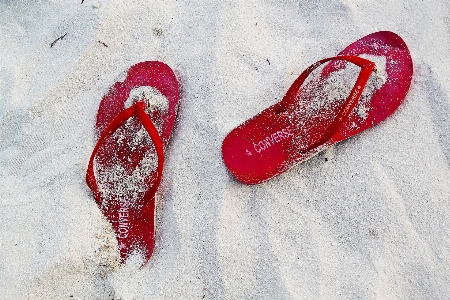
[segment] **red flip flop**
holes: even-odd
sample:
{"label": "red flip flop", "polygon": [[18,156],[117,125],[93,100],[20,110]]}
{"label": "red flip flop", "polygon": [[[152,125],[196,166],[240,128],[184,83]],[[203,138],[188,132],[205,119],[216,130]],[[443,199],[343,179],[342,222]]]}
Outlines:
{"label": "red flip flop", "polygon": [[[282,173],[297,163],[307,160],[326,148],[341,141],[351,137],[381,122],[394,112],[406,96],[412,79],[413,67],[411,56],[405,42],[396,34],[385,31],[370,34],[351,44],[336,56],[318,61],[306,69],[295,81],[281,101],[248,120],[230,132],[223,141],[222,153],[225,164],[235,178],[246,184],[258,184]],[[320,72],[315,72],[309,81],[305,81],[311,73],[321,65],[327,63]]]}
{"label": "red flip flop", "polygon": [[143,265],[147,263],[152,254],[154,246],[154,236],[155,196],[162,176],[164,157],[164,150],[168,142],[175,122],[179,100],[179,92],[177,79],[171,68],[162,62],[148,61],[131,66],[124,81],[115,83],[108,93],[102,99],[98,112],[96,125],[98,141],[92,153],[87,169],[86,180],[102,212],[111,223],[116,235],[122,263],[133,253],[140,253],[144,260]]}

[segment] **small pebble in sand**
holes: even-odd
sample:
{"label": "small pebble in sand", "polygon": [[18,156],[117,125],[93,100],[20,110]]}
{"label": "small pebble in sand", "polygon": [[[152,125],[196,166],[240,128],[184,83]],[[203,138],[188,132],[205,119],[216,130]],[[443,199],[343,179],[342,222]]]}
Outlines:
{"label": "small pebble in sand", "polygon": [[369,230],[369,232],[370,236],[375,237],[379,236],[378,235],[378,231],[375,229],[373,228]]}
{"label": "small pebble in sand", "polygon": [[99,8],[100,7],[100,3],[98,1],[94,1],[93,4],[93,8]]}

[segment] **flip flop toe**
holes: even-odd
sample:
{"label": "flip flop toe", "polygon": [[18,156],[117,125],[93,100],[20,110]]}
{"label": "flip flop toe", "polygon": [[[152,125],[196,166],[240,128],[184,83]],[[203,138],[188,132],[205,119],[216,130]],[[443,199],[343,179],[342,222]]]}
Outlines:
{"label": "flip flop toe", "polygon": [[235,178],[245,184],[258,184],[284,172],[296,164],[312,157],[321,151],[339,142],[349,138],[381,122],[393,113],[403,101],[409,89],[413,72],[412,60],[405,42],[395,33],[383,31],[365,36],[347,47],[336,56],[318,61],[306,69],[294,82],[282,100],[232,130],[225,138],[222,145],[222,155],[226,166]]}
{"label": "flip flop toe", "polygon": [[164,150],[168,142],[175,122],[179,100],[178,82],[171,68],[162,62],[146,61],[130,67],[125,80],[114,84],[107,95],[103,97],[98,112],[96,125],[98,140],[89,162],[86,177],[87,184],[92,191],[98,205],[102,212],[112,225],[117,238],[122,263],[134,252],[143,256],[143,265],[149,260],[153,252],[155,239],[155,196],[161,181],[164,161]]}

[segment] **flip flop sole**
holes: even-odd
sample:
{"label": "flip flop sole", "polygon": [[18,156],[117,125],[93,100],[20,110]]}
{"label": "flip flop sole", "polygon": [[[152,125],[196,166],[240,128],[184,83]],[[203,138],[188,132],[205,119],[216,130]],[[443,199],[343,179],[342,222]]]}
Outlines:
{"label": "flip flop sole", "polygon": [[379,123],[393,113],[405,98],[411,82],[413,71],[412,60],[407,46],[399,36],[391,32],[383,31],[368,35],[353,43],[339,53],[337,57],[348,56],[365,57],[369,60],[373,58],[380,60],[383,65],[377,66],[377,72],[383,71],[382,82],[374,85],[371,75],[371,88],[366,88],[357,105],[333,135],[324,143],[311,148],[322,137],[326,135],[341,109],[345,99],[350,91],[349,88],[345,98],[335,92],[343,85],[341,79],[346,76],[345,70],[348,66],[341,61],[333,61],[329,63],[305,85],[300,88],[292,86],[282,101],[268,108],[231,131],[224,140],[222,146],[222,153],[225,164],[235,178],[245,184],[258,184],[282,173],[294,165],[310,158],[319,152],[332,145],[355,135]]}
{"label": "flip flop sole", "polygon": [[[101,101],[98,112],[96,127],[100,142],[93,152],[87,175],[87,183],[93,192],[98,205],[102,212],[111,224],[117,237],[120,254],[123,263],[133,252],[139,252],[142,256],[145,264],[152,255],[154,246],[154,231],[155,194],[162,173],[163,151],[167,145],[175,122],[179,101],[179,92],[177,79],[171,68],[162,62],[148,61],[137,64],[129,68],[125,81],[115,83],[108,93]],[[144,110],[143,104],[138,107],[129,101],[152,101],[147,94],[154,92],[156,99],[160,99],[159,107]],[[153,128],[153,137],[149,135]],[[127,103],[133,107],[127,108]]]}

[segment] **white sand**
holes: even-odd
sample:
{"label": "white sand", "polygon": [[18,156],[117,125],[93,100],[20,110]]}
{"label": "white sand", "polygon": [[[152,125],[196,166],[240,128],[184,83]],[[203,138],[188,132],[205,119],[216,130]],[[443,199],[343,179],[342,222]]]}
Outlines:
{"label": "white sand", "polygon": [[[0,1],[0,299],[446,299],[450,297],[450,44],[450,7],[447,0],[425,1],[362,1],[346,0],[324,1],[91,1]],[[379,30],[391,30],[402,36],[410,49],[416,67],[409,95],[397,112],[383,123],[324,152],[267,183],[255,186],[245,186],[232,179],[222,162],[220,150],[222,140],[231,129],[282,98],[289,86],[303,69],[319,59],[334,55],[356,39]],[[182,85],[182,102],[178,121],[166,154],[165,171],[158,204],[156,252],[146,267],[138,270],[138,261],[131,260],[123,267],[115,267],[116,241],[85,183],[86,166],[95,142],[94,129],[98,105],[102,97],[128,67],[143,60],[162,60],[176,71]],[[50,46],[54,40],[67,33],[65,37]]]}

